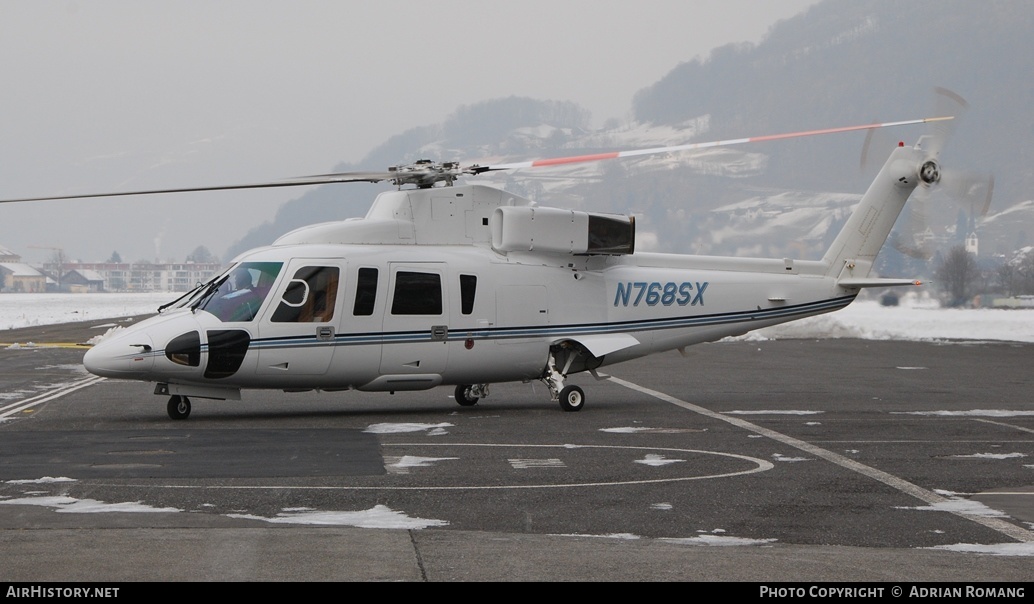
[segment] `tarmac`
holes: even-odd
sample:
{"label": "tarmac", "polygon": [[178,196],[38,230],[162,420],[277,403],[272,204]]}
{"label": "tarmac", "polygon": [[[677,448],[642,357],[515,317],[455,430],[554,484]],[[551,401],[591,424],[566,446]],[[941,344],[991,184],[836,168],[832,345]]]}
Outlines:
{"label": "tarmac", "polygon": [[724,342],[697,346],[686,359],[674,352],[608,368],[614,379],[573,378],[587,393],[585,410],[564,414],[539,384],[499,384],[474,408],[455,405],[450,388],[399,394],[246,391],[243,402],[196,401],[189,420],[172,421],[150,384],[93,379],[80,368],[85,342],[103,330],[87,323],[5,331],[0,356],[0,580],[9,582],[346,581],[456,582],[483,581],[725,581],[754,586],[776,582],[849,582],[896,586],[974,583],[1021,585],[1029,582],[1034,545],[1034,413],[1028,373],[1034,347],[1025,344],[878,342],[854,340]]}

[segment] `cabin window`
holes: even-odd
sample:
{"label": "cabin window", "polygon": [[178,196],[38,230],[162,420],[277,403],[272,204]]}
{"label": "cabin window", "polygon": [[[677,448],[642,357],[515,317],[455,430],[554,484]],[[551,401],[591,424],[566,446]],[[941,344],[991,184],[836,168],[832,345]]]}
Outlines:
{"label": "cabin window", "polygon": [[473,311],[476,293],[477,276],[473,275],[460,275],[461,311],[463,315],[470,315]]}
{"label": "cabin window", "polygon": [[391,311],[391,315],[441,315],[443,306],[442,299],[441,276],[436,273],[428,273],[404,271],[397,271],[395,279],[395,288]]}
{"label": "cabin window", "polygon": [[374,268],[359,268],[356,284],[356,292],[353,310],[353,316],[369,316],[373,314],[376,300],[376,293],[378,281],[378,269]]}
{"label": "cabin window", "polygon": [[339,280],[339,269],[335,267],[325,267],[316,266],[300,268],[288,283],[282,295],[280,303],[270,321],[279,323],[288,322],[307,323],[318,322],[327,322],[333,319]]}

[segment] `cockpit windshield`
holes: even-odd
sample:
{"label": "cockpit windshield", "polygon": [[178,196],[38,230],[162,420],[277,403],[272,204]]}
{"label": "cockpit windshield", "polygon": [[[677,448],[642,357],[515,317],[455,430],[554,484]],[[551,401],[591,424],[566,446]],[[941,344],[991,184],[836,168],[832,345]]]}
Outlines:
{"label": "cockpit windshield", "polygon": [[253,321],[281,270],[284,263],[278,262],[245,262],[235,266],[200,290],[190,306],[194,309],[205,310],[225,322]]}

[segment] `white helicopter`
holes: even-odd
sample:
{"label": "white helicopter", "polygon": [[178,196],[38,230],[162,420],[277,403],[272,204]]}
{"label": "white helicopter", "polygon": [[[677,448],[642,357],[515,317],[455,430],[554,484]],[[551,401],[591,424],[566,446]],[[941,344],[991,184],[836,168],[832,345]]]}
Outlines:
{"label": "white helicopter", "polygon": [[503,190],[481,185],[454,185],[458,178],[496,170],[513,170],[948,120],[953,117],[938,117],[638,150],[486,166],[422,161],[376,173],[339,173],[265,183],[12,200],[23,201],[391,180],[398,189],[379,194],[364,218],[308,226],[283,235],[271,245],[242,253],[218,276],[159,310],[158,314],[104,340],[84,354],[85,369],[99,376],[157,383],[153,393],[168,396],[167,412],[172,419],[188,418],[192,399],[241,400],[241,389],[407,391],[455,385],[455,400],[466,407],[489,395],[491,383],[541,380],[564,411],[581,411],[587,398],[580,386],[564,384],[570,374],[587,371],[602,380],[599,368],[663,351],[673,350],[847,307],[863,288],[919,284],[912,279],[870,278],[871,267],[912,191],[939,183],[939,139],[924,136],[917,145],[896,147],[838,236],[821,260],[720,257],[636,252],[634,217],[544,207]]}

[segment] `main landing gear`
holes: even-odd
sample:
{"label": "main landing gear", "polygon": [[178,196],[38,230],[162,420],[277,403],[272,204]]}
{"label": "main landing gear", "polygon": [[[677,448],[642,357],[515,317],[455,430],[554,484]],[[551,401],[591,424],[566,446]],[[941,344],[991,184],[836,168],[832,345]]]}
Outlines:
{"label": "main landing gear", "polygon": [[558,396],[560,407],[567,412],[573,412],[581,410],[584,405],[585,399],[583,390],[577,386],[571,385],[562,389]]}
{"label": "main landing gear", "polygon": [[191,404],[189,400],[186,396],[174,395],[170,397],[167,406],[167,411],[170,418],[174,420],[184,420],[189,417],[191,409]]}
{"label": "main landing gear", "polygon": [[583,390],[577,386],[564,386],[564,380],[578,353],[567,352],[566,357],[566,363],[562,370],[558,368],[555,355],[551,350],[548,360],[546,370],[541,380],[549,389],[552,400],[558,401],[562,410],[566,412],[574,412],[579,411],[584,407],[585,397]]}
{"label": "main landing gear", "polygon": [[[564,412],[579,412],[584,406],[586,398],[583,389],[574,385],[564,386],[564,380],[573,367],[575,371],[589,370],[596,376],[595,369],[603,359],[597,359],[577,346],[565,342],[551,348],[546,366],[540,379],[548,388],[553,401],[558,402]],[[481,398],[489,396],[489,384],[462,384],[456,386],[454,396],[457,403],[462,406],[474,406]],[[558,357],[563,363],[562,369],[558,364]]]}
{"label": "main landing gear", "polygon": [[[579,411],[584,406],[585,396],[581,388],[573,385],[565,387],[558,391],[550,383],[546,378],[541,379],[550,389],[552,399],[558,402],[563,410],[568,412]],[[471,385],[467,384],[462,384],[455,387],[454,398],[458,404],[465,407],[472,406],[478,403],[480,399],[489,395],[488,384]],[[170,416],[172,416],[172,404],[170,400]],[[562,384],[562,377],[560,383]]]}

